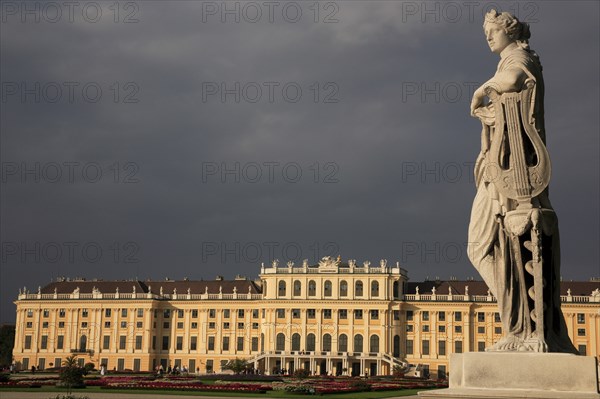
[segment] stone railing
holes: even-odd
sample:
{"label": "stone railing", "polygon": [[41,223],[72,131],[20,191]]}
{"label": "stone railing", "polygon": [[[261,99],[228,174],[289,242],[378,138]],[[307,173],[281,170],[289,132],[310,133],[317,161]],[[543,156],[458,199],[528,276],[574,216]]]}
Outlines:
{"label": "stone railing", "polygon": [[71,300],[75,299],[86,300],[100,300],[113,299],[126,300],[139,299],[162,300],[258,300],[262,299],[262,294],[248,293],[226,293],[213,294],[209,293],[199,294],[179,294],[173,293],[169,294],[143,293],[103,293],[99,292],[89,293],[79,293],[75,292],[68,294],[40,294],[22,293],[18,295],[18,300]]}
{"label": "stone railing", "polygon": [[343,267],[330,268],[310,267],[293,267],[279,266],[277,267],[269,267],[261,269],[261,274],[330,274],[334,273],[345,274],[392,274],[399,275],[397,274],[407,275],[407,271],[399,267],[362,267],[358,266],[350,267],[347,266]]}
{"label": "stone railing", "polygon": [[[450,301],[483,302],[496,302],[496,297],[489,295],[450,295],[416,294],[405,294],[402,299],[405,301],[418,301],[422,302],[433,301],[439,301],[443,302]],[[600,295],[581,296],[563,295],[561,297],[561,302],[566,303],[572,302],[573,303],[600,303]]]}

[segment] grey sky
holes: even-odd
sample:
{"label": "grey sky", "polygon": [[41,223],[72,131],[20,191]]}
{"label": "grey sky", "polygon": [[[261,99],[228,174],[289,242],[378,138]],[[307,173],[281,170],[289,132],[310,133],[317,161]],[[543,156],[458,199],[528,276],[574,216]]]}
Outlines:
{"label": "grey sky", "polygon": [[[54,9],[43,2],[3,2],[0,44],[2,93],[0,128],[2,164],[0,322],[15,320],[13,303],[19,286],[34,290],[58,276],[115,279],[175,278],[212,279],[215,275],[256,277],[262,262],[295,260],[340,254],[345,259],[400,262],[412,279],[478,276],[466,257],[467,225],[475,190],[471,175],[480,144],[480,123],[469,116],[470,92],[494,73],[498,60],[488,49],[482,31],[482,13],[490,3],[370,1],[272,3],[272,21],[265,2],[227,2],[238,14],[221,14],[222,2],[166,1],[120,2],[118,15],[112,2],[79,2],[71,11],[59,1]],[[600,275],[599,252],[599,3],[595,1],[498,2],[499,7],[531,23],[531,46],[542,58],[546,88],[546,126],[553,171],[550,193],[561,226],[562,277],[583,280]],[[233,92],[239,81],[239,103],[232,92],[221,98],[221,85]],[[223,168],[236,169],[240,171],[222,175]],[[62,176],[53,182],[58,165]],[[34,171],[22,177],[24,167]],[[97,18],[95,4],[103,13]]]}

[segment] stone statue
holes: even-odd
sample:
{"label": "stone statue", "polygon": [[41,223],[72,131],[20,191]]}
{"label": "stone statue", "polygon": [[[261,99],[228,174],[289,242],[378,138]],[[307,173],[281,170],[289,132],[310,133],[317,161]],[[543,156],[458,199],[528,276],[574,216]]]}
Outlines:
{"label": "stone statue", "polygon": [[559,270],[560,264],[558,222],[548,197],[548,185],[550,178],[550,161],[545,144],[544,109],[544,86],[541,63],[537,54],[529,48],[530,27],[509,13],[492,10],[485,15],[484,32],[491,51],[501,57],[495,75],[474,92],[470,113],[482,122],[481,150],[475,165],[475,178],[477,190],[470,219],[468,256],[497,299],[504,333],[500,341],[486,350],[493,351],[577,352],[568,336],[564,319],[560,309]]}

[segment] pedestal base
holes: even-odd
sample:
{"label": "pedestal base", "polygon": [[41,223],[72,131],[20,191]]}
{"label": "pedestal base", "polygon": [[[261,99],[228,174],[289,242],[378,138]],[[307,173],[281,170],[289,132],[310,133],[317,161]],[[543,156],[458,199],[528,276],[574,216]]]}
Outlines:
{"label": "pedestal base", "polygon": [[530,353],[501,352],[495,353],[476,352],[461,354],[452,354],[450,360],[450,389],[419,392],[419,397],[426,399],[442,398],[447,399],[462,398],[460,399],[523,398],[557,399],[561,398],[578,399],[600,399],[598,392],[598,370],[595,358],[561,353]]}

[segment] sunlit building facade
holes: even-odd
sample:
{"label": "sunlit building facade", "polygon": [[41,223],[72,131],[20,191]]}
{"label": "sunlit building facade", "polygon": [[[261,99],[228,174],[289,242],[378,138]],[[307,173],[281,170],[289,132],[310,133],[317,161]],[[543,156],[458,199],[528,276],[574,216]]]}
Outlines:
{"label": "sunlit building facade", "polygon": [[[314,374],[349,375],[388,375],[411,363],[413,371],[443,377],[448,373],[449,354],[457,352],[482,351],[501,338],[502,330],[494,298],[482,281],[442,281],[408,282],[407,271],[382,259],[378,265],[325,258],[317,265],[295,265],[291,262],[261,267],[259,278],[255,281],[240,277],[233,280],[191,281],[107,281],[75,279],[61,279],[35,291],[20,290],[16,302],[17,310],[14,361],[20,369],[57,367],[70,354],[77,354],[80,362],[106,366],[108,370],[147,371],[177,366],[198,373],[218,373],[229,360],[240,358],[247,359],[256,371],[267,374],[305,369]],[[562,282],[562,306],[571,339],[582,354],[600,356],[600,280],[586,282]]]}

